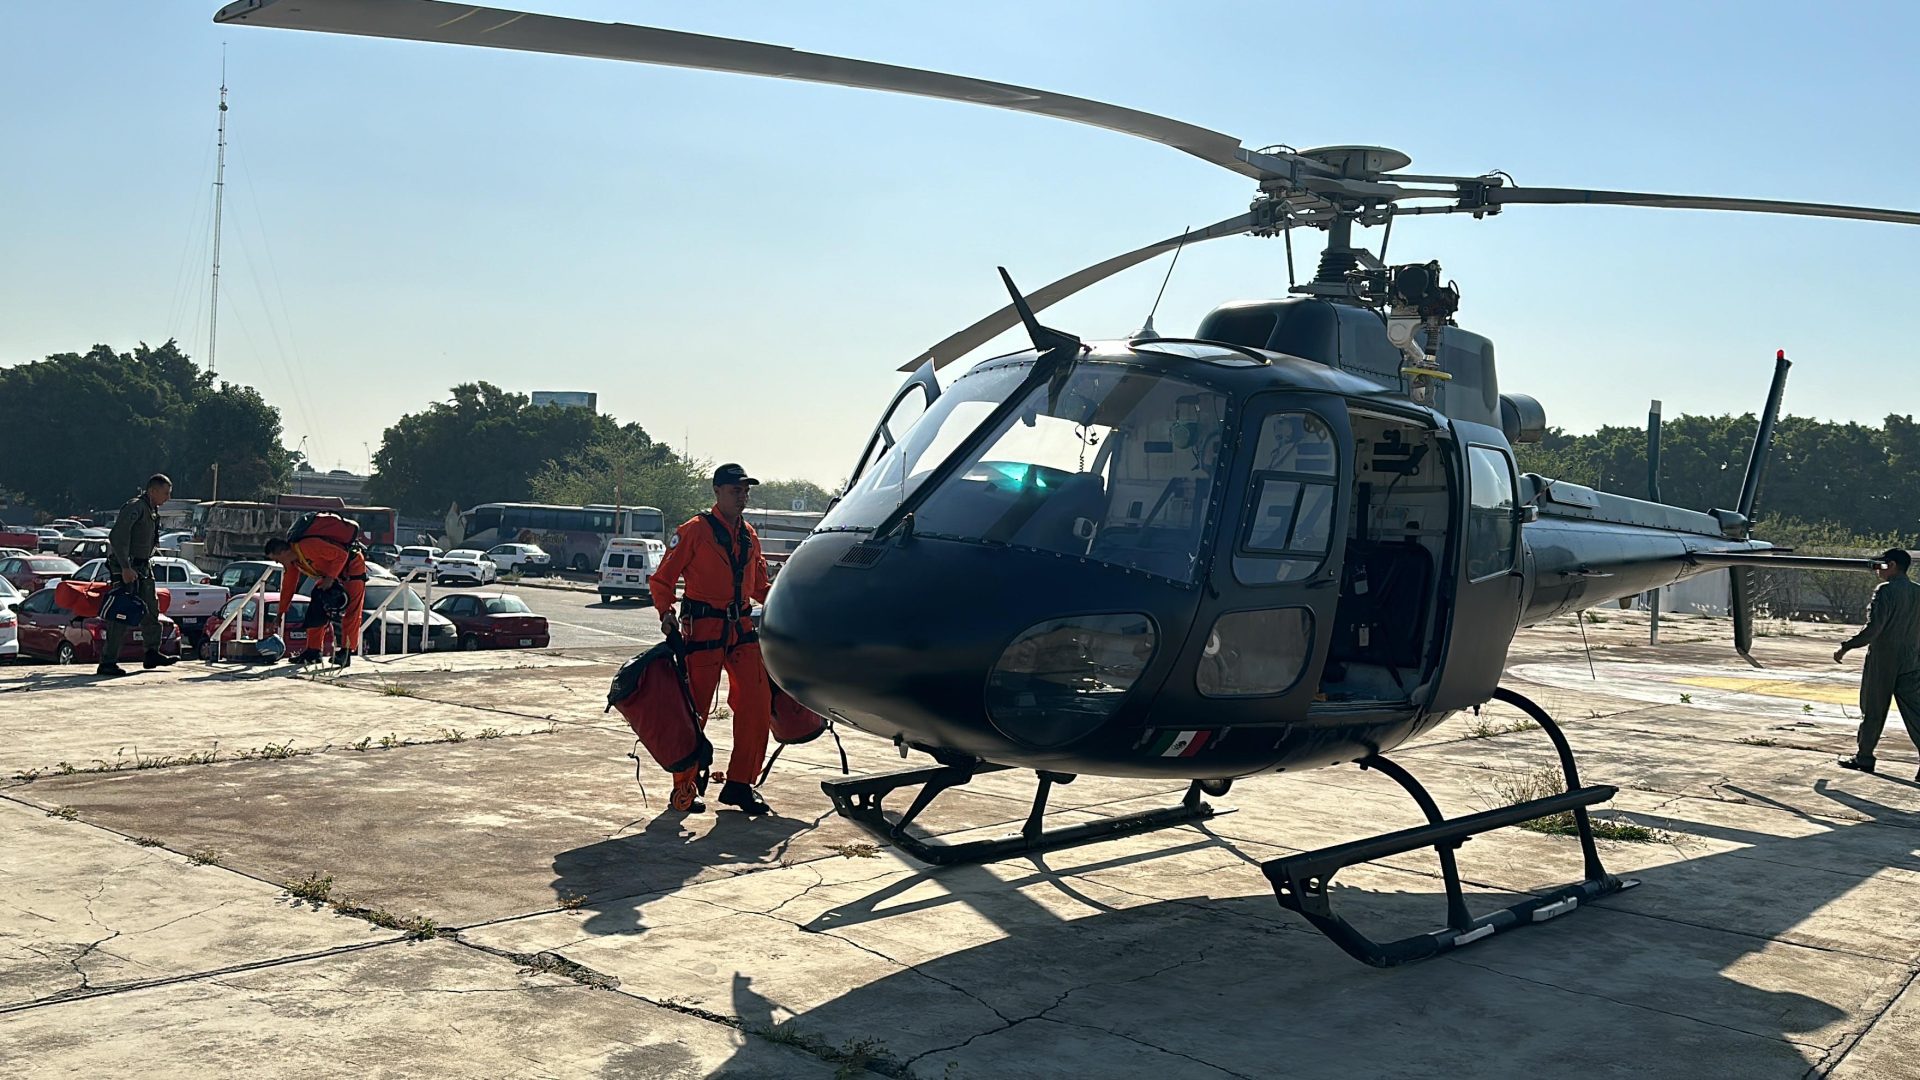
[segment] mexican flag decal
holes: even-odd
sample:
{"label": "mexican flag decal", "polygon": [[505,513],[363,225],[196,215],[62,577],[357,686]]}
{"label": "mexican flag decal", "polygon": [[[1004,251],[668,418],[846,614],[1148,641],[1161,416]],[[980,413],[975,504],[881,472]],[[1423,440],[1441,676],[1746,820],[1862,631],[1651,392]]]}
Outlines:
{"label": "mexican flag decal", "polygon": [[1201,730],[1163,731],[1158,734],[1150,745],[1149,752],[1152,756],[1171,757],[1192,757],[1199,753],[1208,742],[1212,732]]}

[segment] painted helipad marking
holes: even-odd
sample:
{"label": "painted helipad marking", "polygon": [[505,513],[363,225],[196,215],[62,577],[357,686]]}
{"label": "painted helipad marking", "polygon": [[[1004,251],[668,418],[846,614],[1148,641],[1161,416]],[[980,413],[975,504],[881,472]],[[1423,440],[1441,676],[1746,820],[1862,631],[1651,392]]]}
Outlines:
{"label": "painted helipad marking", "polygon": [[1858,700],[1859,670],[1855,665],[1836,666],[1832,672],[1780,671],[1737,669],[1721,665],[1605,662],[1596,664],[1597,683],[1584,662],[1520,664],[1508,669],[1511,676],[1565,691],[1598,691],[1612,697],[1657,704],[1681,704],[1681,694],[1687,694],[1691,707],[1764,719],[1829,722],[1851,726],[1859,723]]}

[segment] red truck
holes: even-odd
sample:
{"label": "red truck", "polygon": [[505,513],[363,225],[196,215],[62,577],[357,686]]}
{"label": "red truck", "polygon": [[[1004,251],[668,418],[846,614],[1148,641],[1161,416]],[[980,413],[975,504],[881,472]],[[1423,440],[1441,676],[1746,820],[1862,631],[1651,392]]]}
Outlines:
{"label": "red truck", "polygon": [[40,549],[41,535],[32,531],[14,528],[0,523],[0,548],[15,548],[31,553],[38,553]]}

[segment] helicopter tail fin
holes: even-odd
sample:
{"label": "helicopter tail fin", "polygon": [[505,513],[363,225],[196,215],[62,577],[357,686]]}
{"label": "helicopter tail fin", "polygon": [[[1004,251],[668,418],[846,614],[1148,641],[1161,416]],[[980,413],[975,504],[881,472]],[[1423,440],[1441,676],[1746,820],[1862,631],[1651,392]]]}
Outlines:
{"label": "helicopter tail fin", "polygon": [[1744,477],[1739,502],[1735,511],[1744,519],[1749,535],[1760,484],[1770,452],[1772,438],[1779,411],[1785,383],[1791,364],[1782,349],[1776,352],[1776,364],[1766,404],[1759,421]]}

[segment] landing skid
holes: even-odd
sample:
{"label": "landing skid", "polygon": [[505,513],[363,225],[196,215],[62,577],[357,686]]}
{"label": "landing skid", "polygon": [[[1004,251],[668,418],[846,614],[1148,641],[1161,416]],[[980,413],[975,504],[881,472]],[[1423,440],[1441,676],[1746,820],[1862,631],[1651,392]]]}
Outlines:
{"label": "landing skid", "polygon": [[[1509,929],[1540,923],[1572,911],[1582,902],[1638,885],[1638,880],[1617,878],[1605,871],[1599,859],[1586,807],[1612,799],[1617,789],[1604,785],[1581,787],[1570,746],[1560,728],[1542,708],[1521,694],[1502,688],[1493,697],[1523,710],[1545,731],[1556,747],[1565,779],[1564,793],[1449,820],[1443,817],[1431,795],[1401,766],[1375,754],[1358,762],[1362,768],[1376,769],[1395,780],[1410,794],[1428,819],[1429,824],[1271,861],[1262,866],[1282,906],[1300,914],[1351,956],[1377,967],[1389,967],[1425,959]],[[1454,852],[1473,835],[1564,812],[1571,812],[1583,853],[1585,878],[1577,883],[1476,918],[1466,906]],[[1386,943],[1374,942],[1332,911],[1328,887],[1340,869],[1430,846],[1438,855],[1447,896],[1447,928]]]}
{"label": "landing skid", "polygon": [[[974,766],[930,766],[873,775],[822,781],[822,787],[841,815],[860,824],[904,852],[925,863],[943,865],[983,863],[1024,854],[1035,854],[1182,825],[1211,818],[1217,812],[1201,798],[1200,781],[1192,781],[1182,801],[1174,806],[1052,829],[1042,827],[1051,786],[1072,782],[1073,775],[1038,771],[1038,785],[1028,817],[1018,834],[954,843],[915,837],[906,828],[943,792],[967,784],[974,776],[1005,770],[1008,766],[981,762]],[[921,786],[906,812],[890,821],[882,805],[885,797],[900,788]]]}

